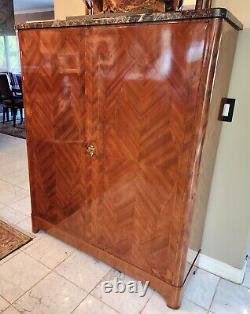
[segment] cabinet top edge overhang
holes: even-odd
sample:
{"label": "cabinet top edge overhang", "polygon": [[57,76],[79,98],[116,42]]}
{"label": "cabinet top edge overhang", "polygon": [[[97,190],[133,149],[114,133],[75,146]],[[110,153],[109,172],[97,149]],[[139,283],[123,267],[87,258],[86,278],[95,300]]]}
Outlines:
{"label": "cabinet top edge overhang", "polygon": [[162,13],[136,13],[132,12],[126,13],[114,13],[110,14],[90,15],[79,16],[69,17],[64,20],[36,21],[29,22],[17,25],[15,28],[19,30],[30,29],[57,28],[68,27],[91,26],[100,25],[118,25],[127,24],[144,23],[167,22],[187,20],[207,19],[211,19],[220,18],[225,20],[231,24],[234,28],[238,30],[242,30],[243,26],[241,22],[230,12],[224,8],[211,8],[213,9],[194,10],[190,10],[178,11]]}

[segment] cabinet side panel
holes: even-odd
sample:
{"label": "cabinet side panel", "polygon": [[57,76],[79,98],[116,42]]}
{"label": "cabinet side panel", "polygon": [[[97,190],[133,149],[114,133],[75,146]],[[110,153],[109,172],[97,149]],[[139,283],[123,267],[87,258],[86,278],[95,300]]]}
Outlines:
{"label": "cabinet side panel", "polygon": [[237,42],[238,32],[231,26],[227,22],[223,22],[222,31],[222,35],[214,80],[210,104],[207,126],[202,153],[198,180],[198,184],[195,201],[192,226],[191,233],[188,258],[190,260],[201,248],[201,244],[208,203],[211,184],[216,157],[222,124],[222,122],[218,120],[222,97],[227,97],[233,64],[234,56]]}

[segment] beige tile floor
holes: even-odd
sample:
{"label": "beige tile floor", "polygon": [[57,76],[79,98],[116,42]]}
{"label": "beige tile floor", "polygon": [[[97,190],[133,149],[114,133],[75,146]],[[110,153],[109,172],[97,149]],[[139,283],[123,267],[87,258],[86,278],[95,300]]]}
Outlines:
{"label": "beige tile floor", "polygon": [[[105,294],[101,288],[101,282],[105,280],[112,280],[115,276],[126,282],[131,278],[118,272],[101,262],[40,231],[32,242],[6,258],[0,262],[0,313],[10,314],[19,313],[30,313],[59,314],[67,313],[82,314],[86,313],[107,314],[121,313],[128,314],[138,313],[147,314],[162,314],[166,313],[187,314],[250,314],[250,265],[248,266],[245,280],[242,286],[231,283],[203,270],[199,269],[190,282],[185,292],[182,308],[178,311],[173,311],[165,306],[165,302],[158,293],[149,289],[145,297],[141,297],[137,294],[117,294],[113,293]],[[26,144],[24,140],[0,134],[0,218],[31,233],[30,216],[31,212],[27,163]]]}

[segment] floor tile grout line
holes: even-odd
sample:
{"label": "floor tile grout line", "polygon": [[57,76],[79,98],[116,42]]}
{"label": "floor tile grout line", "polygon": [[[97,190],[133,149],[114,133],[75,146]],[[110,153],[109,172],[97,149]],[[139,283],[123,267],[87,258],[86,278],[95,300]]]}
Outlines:
{"label": "floor tile grout line", "polygon": [[13,207],[12,206],[12,205],[22,201],[27,198],[30,200],[30,206],[31,204],[31,200],[30,195],[27,195],[18,200],[15,200],[14,203],[13,201],[11,205],[6,203],[1,203],[0,202],[0,206],[2,204],[3,206],[7,206],[17,211],[19,210],[17,210]]}
{"label": "floor tile grout line", "polygon": [[[77,307],[73,312],[70,313],[73,314],[76,309],[83,303],[83,301],[87,299],[87,297],[91,296],[93,298],[100,302],[106,306],[111,309],[118,314],[122,314],[122,313],[118,311],[108,304],[106,303],[102,300],[94,296],[90,293],[85,297],[85,298]],[[92,292],[94,289],[91,290],[91,291]]]}
{"label": "floor tile grout line", "polygon": [[[46,267],[49,271],[48,273],[37,282],[23,294],[17,299],[11,303],[5,298],[1,295],[0,296],[3,297],[6,301],[12,305],[13,305],[13,303],[20,299],[22,296],[32,289],[33,289],[33,287],[45,278],[51,273],[53,272],[56,267],[57,267],[67,259],[67,258],[62,261],[57,265],[53,268],[51,268],[44,264],[38,260],[34,258],[30,255],[25,253],[26,252],[22,250],[21,251],[21,247],[20,249],[16,251],[17,253],[7,260],[2,264],[0,264],[0,267],[11,260],[15,257],[21,253],[24,253],[24,254],[40,264],[44,267]],[[57,275],[59,275],[58,273]],[[62,277],[61,275],[60,277]]]}
{"label": "floor tile grout line", "polygon": [[216,294],[220,283],[222,279],[223,278],[219,277],[218,283],[217,283],[215,291],[213,295],[213,297],[209,308],[208,312],[211,312],[211,310],[215,297]]}
{"label": "floor tile grout line", "polygon": [[[151,296],[147,301],[143,307],[140,311],[140,314],[142,314],[144,310],[152,298],[154,294],[155,290],[151,289],[153,290],[153,292]],[[166,305],[167,307],[167,302]]]}
{"label": "floor tile grout line", "polygon": [[[1,181],[10,185],[11,185],[16,188],[23,190],[22,192],[26,192],[27,193],[26,197],[30,196],[29,191],[29,190],[18,185],[11,183],[10,182],[0,178],[0,182]],[[15,200],[15,202],[23,199],[24,198],[23,196],[20,200],[19,198]],[[6,204],[5,202],[3,203],[1,204],[3,204],[7,205]],[[16,193],[15,194],[16,196]]]}
{"label": "floor tile grout line", "polygon": [[[8,208],[17,213],[21,213],[24,215],[28,217],[32,216],[31,215],[31,212],[29,215],[25,214],[23,214],[22,211],[18,210],[11,206],[12,205],[2,203],[0,208],[3,209],[7,207]],[[22,201],[22,200],[23,199],[19,200],[16,202]],[[26,195],[25,199],[27,197]]]}
{"label": "floor tile grout line", "polygon": [[[78,285],[74,282],[58,272],[57,269],[57,268],[71,257],[73,257],[76,252],[73,251],[67,258],[54,267],[53,272],[57,274],[58,275],[71,283],[77,287],[83,290],[88,294],[94,290],[101,281],[107,274],[110,270],[102,277],[90,292],[88,292],[83,288]],[[82,253],[81,251],[78,252]],[[85,253],[84,253],[84,254],[88,255]]]}
{"label": "floor tile grout line", "polygon": [[[69,282],[78,288],[84,291],[88,294],[87,290],[85,290],[85,289],[81,287],[77,284],[71,280],[67,278],[61,274],[56,271],[56,269],[51,270],[57,275],[61,277],[65,280]],[[56,267],[60,266],[60,264],[57,266]],[[66,261],[64,259],[64,261],[62,263]]]}
{"label": "floor tile grout line", "polygon": [[29,216],[25,216],[25,218],[21,218],[23,219],[17,222],[18,223],[13,223],[9,220],[3,216],[0,215],[0,220],[4,221],[5,222],[13,227],[15,227],[16,225],[16,228],[18,224],[25,220],[25,219],[29,218]]}
{"label": "floor tile grout line", "polygon": [[27,189],[24,188],[19,186],[19,185],[14,184],[6,180],[7,179],[0,178],[0,182],[1,181],[5,183],[9,183],[8,184],[13,186],[14,187],[18,188],[27,192]]}
{"label": "floor tile grout line", "polygon": [[11,303],[12,306],[19,312],[20,312],[15,306],[14,304],[19,300],[27,293],[32,290],[35,286],[43,280],[49,275],[50,275],[52,271],[49,268],[49,272],[40,279],[38,280],[40,281],[38,281],[27,290],[15,300]]}
{"label": "floor tile grout line", "polygon": [[183,301],[185,299],[190,303],[195,305],[196,306],[200,307],[202,310],[209,311],[209,310],[197,303],[190,299],[186,297],[185,297],[181,300]]}
{"label": "floor tile grout line", "polygon": [[[1,266],[8,262],[16,256],[20,254],[21,251],[22,253],[21,248],[19,248],[19,249],[14,251],[9,255],[4,258],[0,261],[0,269],[1,267]],[[6,261],[3,260],[7,259],[6,260]],[[20,253],[19,251],[20,250]]]}
{"label": "floor tile grout line", "polygon": [[214,297],[220,280],[223,279],[223,278],[215,274],[204,269],[197,266],[196,265],[197,270],[196,268],[196,274],[198,270],[202,270],[202,271],[214,276],[218,278],[218,281],[215,288],[215,292],[213,294],[212,300],[210,305],[209,308],[209,309],[207,309],[204,307],[185,296],[185,298],[183,295],[183,300],[185,299],[190,302],[206,311],[210,311],[209,310],[210,308]]}
{"label": "floor tile grout line", "polygon": [[86,296],[81,302],[70,314],[74,314],[73,313],[82,303],[88,296],[91,296],[98,300],[113,310],[119,314],[122,314],[115,309],[109,305],[107,304],[102,300],[96,297],[91,294],[98,286],[102,281],[107,274],[113,270],[115,270],[115,269],[111,267],[111,268],[97,283],[92,290],[90,290],[88,294]]}
{"label": "floor tile grout line", "polygon": [[[66,258],[61,261],[55,266],[52,268],[42,262],[38,259],[33,256],[27,252],[28,248],[32,246],[32,244],[29,246],[24,250],[22,250],[23,253],[31,258],[42,265],[46,267],[58,275],[71,283],[82,290],[87,291],[69,279],[57,272],[57,268],[75,254],[76,254],[74,246],[73,249],[67,256]],[[91,291],[96,288],[96,287],[101,281],[108,273],[112,268],[109,266],[111,269],[105,274],[103,276],[97,283]],[[41,241],[41,237],[39,237],[38,236],[37,241]],[[81,253],[83,252],[81,251],[80,251],[76,250]],[[63,242],[62,242],[63,244],[65,243]],[[21,247],[20,250],[22,249]],[[85,254],[87,255],[86,252]]]}
{"label": "floor tile grout line", "polygon": [[[20,181],[23,182],[27,179],[28,169],[25,167],[21,167],[16,169],[12,171],[14,172],[8,172],[1,176],[0,179],[1,181],[9,183],[13,185],[18,185],[16,184],[11,182],[9,178],[7,177],[15,176],[16,179],[20,178],[24,178]],[[1,165],[0,168],[1,170]],[[22,175],[23,174],[25,175]]]}
{"label": "floor tile grout line", "polygon": [[100,299],[91,294],[97,287],[102,281],[106,275],[110,272],[115,271],[126,276],[127,275],[123,273],[116,269],[112,267],[111,268],[107,273],[107,274],[102,277],[102,278],[95,287],[95,288],[92,289],[89,294],[90,295],[93,297],[94,297],[100,301],[114,310],[120,314],[121,314],[123,313],[119,312],[111,306],[103,301],[103,300]]}
{"label": "floor tile grout line", "polygon": [[22,313],[20,312],[11,304],[2,312],[1,313],[3,314],[10,309],[12,308],[10,307],[14,307],[14,308],[18,313]]}
{"label": "floor tile grout line", "polygon": [[[101,282],[106,275],[112,270],[110,269],[97,283],[92,289],[92,290],[89,291],[86,296],[81,302],[71,313],[73,313],[76,309],[77,308],[78,308],[83,301],[90,295],[92,296],[91,294],[95,289]],[[104,301],[103,303],[105,304]]]}
{"label": "floor tile grout line", "polygon": [[[39,259],[35,257],[30,254],[25,250],[21,251],[26,255],[28,256],[37,262],[46,267],[52,271],[54,271],[56,267],[57,267],[62,263],[66,261],[71,255],[71,253],[56,265],[57,266],[51,267],[49,266],[40,261]],[[26,249],[30,248],[32,245],[26,248]],[[37,240],[40,241],[42,240]]]}
{"label": "floor tile grout line", "polygon": [[[8,307],[12,305],[11,304],[5,297],[0,294],[0,297],[10,305],[4,310],[4,311],[8,308],[10,308]],[[0,313],[1,313],[1,312],[0,311]]]}
{"label": "floor tile grout line", "polygon": [[[8,203],[2,203],[0,204],[1,208],[3,208],[8,207],[16,211],[19,211],[14,208]],[[24,199],[20,199],[18,198],[12,203],[18,202],[23,200]],[[29,196],[31,195],[27,194],[26,197],[31,197]],[[24,192],[25,193],[28,193],[26,189]],[[23,193],[22,191],[21,193]]]}
{"label": "floor tile grout line", "polygon": [[[108,304],[106,303],[102,300],[96,297],[90,293],[89,296],[90,296],[102,303],[110,308],[117,313],[121,314],[122,313],[118,311]],[[93,291],[92,289],[91,293]]]}
{"label": "floor tile grout line", "polygon": [[[20,311],[15,307],[15,303],[22,298],[25,294],[29,292],[37,285],[47,277],[54,272],[55,274],[54,269],[55,268],[51,269],[40,262],[39,262],[41,265],[46,267],[49,271],[49,272],[33,285],[27,290],[19,297],[14,301],[11,304],[8,300],[8,304],[9,302],[19,313]],[[57,267],[58,266],[65,261],[65,260],[61,262],[55,267]],[[58,274],[56,274],[60,277],[63,277]],[[85,292],[85,290],[81,289],[81,290]],[[30,257],[32,256],[27,255]],[[38,262],[37,259],[36,261]]]}
{"label": "floor tile grout line", "polygon": [[[23,222],[27,219],[31,219],[31,216],[28,216],[26,217],[21,221],[16,224],[19,224]],[[32,232],[31,231],[31,233],[32,233]]]}
{"label": "floor tile grout line", "polygon": [[16,229],[26,234],[32,238],[32,240],[36,239],[36,238],[33,232],[28,230],[25,230],[25,228],[18,226],[23,223],[28,219],[30,218],[31,220],[31,217],[26,217],[28,218],[24,218],[23,220],[13,226],[16,228]]}
{"label": "floor tile grout line", "polygon": [[20,248],[21,251],[24,252],[30,247],[36,243],[34,242],[37,242],[41,240],[41,237],[40,237],[35,236],[34,238],[34,233],[30,232],[30,236],[32,237],[33,235],[32,241],[31,241],[25,245]]}

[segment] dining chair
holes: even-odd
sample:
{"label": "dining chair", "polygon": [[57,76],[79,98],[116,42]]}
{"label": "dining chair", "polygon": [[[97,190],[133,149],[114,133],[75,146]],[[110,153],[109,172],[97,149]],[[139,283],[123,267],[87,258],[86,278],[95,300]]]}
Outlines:
{"label": "dining chair", "polygon": [[7,117],[7,121],[9,121],[9,109],[11,109],[13,116],[13,126],[16,127],[16,119],[18,108],[20,111],[21,119],[21,123],[23,123],[23,99],[19,97],[14,96],[9,84],[8,78],[6,74],[0,74],[0,91],[1,101],[3,105],[3,123],[5,123],[5,116]]}
{"label": "dining chair", "polygon": [[16,77],[20,90],[21,94],[22,92],[22,78],[20,74],[17,74]]}

